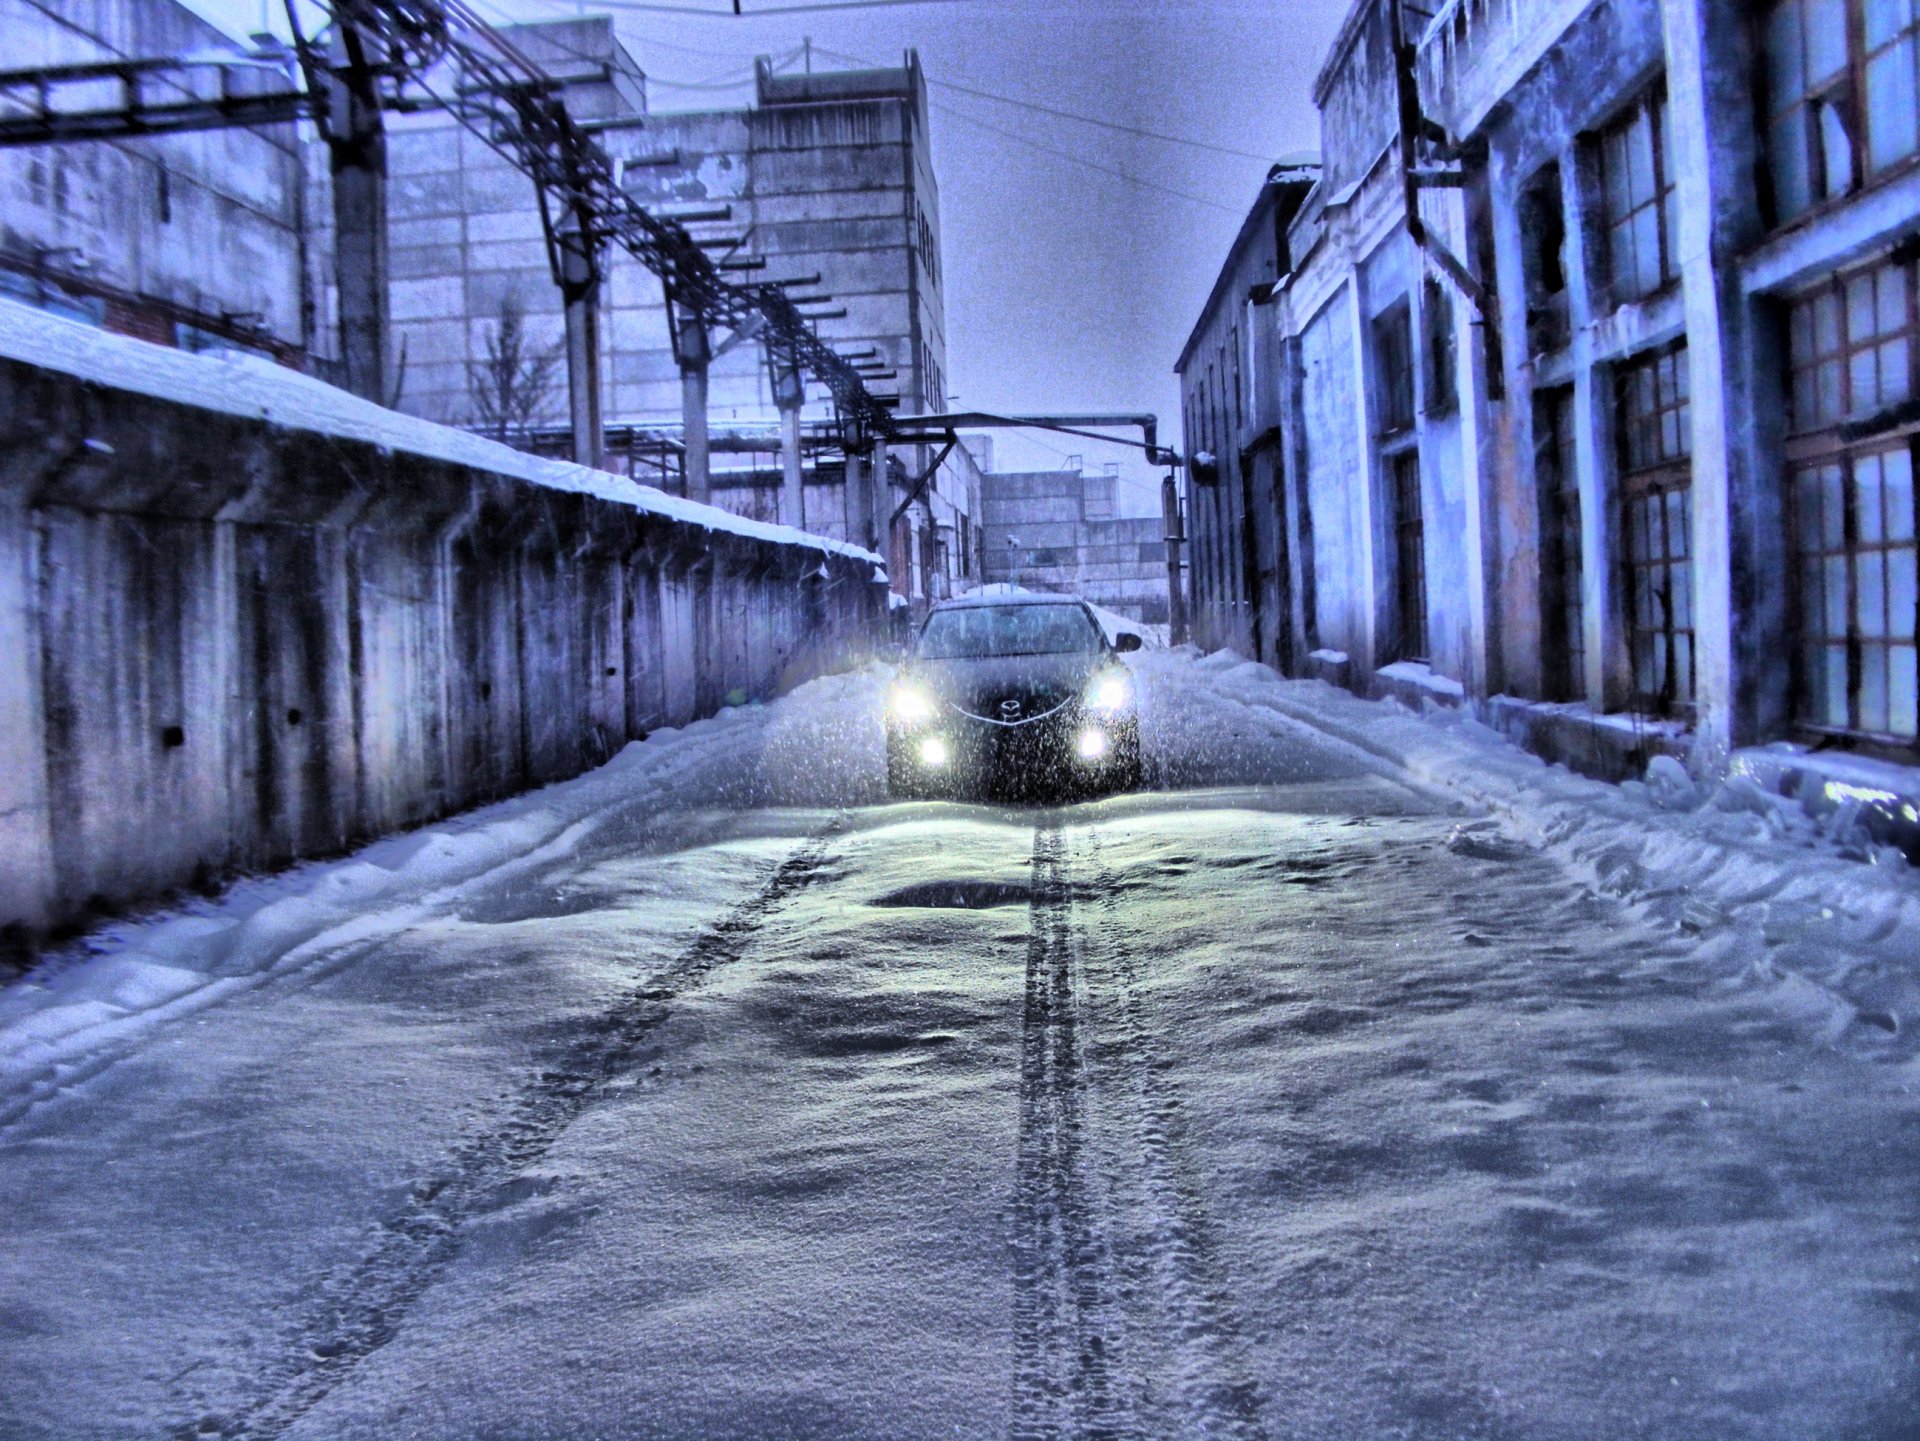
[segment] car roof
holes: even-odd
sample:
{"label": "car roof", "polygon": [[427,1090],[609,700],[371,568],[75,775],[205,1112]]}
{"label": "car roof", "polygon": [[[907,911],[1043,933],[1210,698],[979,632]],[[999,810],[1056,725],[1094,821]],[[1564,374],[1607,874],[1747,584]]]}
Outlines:
{"label": "car roof", "polygon": [[1003,594],[985,594],[975,593],[939,602],[930,609],[930,614],[949,610],[992,607],[1038,605],[1071,605],[1085,607],[1083,598],[1074,595],[1060,593],[1018,592]]}

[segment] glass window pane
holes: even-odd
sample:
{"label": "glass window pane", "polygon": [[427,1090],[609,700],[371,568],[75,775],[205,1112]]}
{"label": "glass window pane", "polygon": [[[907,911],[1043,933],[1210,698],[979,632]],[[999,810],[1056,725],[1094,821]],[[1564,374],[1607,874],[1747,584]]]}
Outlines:
{"label": "glass window pane", "polygon": [[1879,375],[1879,398],[1882,406],[1894,405],[1909,398],[1912,394],[1911,375],[1909,363],[1909,343],[1905,338],[1885,344],[1877,351]]}
{"label": "glass window pane", "polygon": [[1888,732],[1906,738],[1913,738],[1920,733],[1920,705],[1917,701],[1916,690],[1920,677],[1916,675],[1916,649],[1912,646],[1894,646],[1889,653],[1890,681]]}
{"label": "glass window pane", "polygon": [[1844,71],[1847,61],[1847,29],[1846,0],[1808,0],[1806,11],[1805,49],[1807,82],[1811,89]]}
{"label": "glass window pane", "polygon": [[1843,195],[1851,189],[1853,181],[1853,145],[1842,116],[1837,106],[1824,102],[1815,102],[1814,110],[1822,156],[1823,181],[1822,198],[1831,198]]}
{"label": "glass window pane", "polygon": [[1889,619],[1888,632],[1893,638],[1912,640],[1916,634],[1916,558],[1913,549],[1894,550],[1887,554],[1887,572]]}
{"label": "glass window pane", "polygon": [[1668,492],[1666,496],[1666,516],[1669,539],[1668,555],[1682,557],[1687,555],[1686,538],[1687,534],[1686,515],[1689,492],[1683,489]]}
{"label": "glass window pane", "polygon": [[1683,563],[1672,568],[1672,593],[1673,623],[1676,628],[1690,629],[1693,624],[1691,604],[1691,566]]}
{"label": "glass window pane", "polygon": [[1862,544],[1878,544],[1882,537],[1881,464],[1879,456],[1862,456],[1854,464],[1856,537]]}
{"label": "glass window pane", "polygon": [[1840,300],[1837,294],[1824,290],[1813,302],[1815,346],[1818,354],[1825,356],[1836,354],[1841,348],[1841,319]]}
{"label": "glass window pane", "polygon": [[1846,647],[1842,645],[1829,645],[1826,649],[1824,713],[1816,717],[1816,722],[1834,726],[1848,725]]}
{"label": "glass window pane", "polygon": [[1886,732],[1889,726],[1888,685],[1888,652],[1883,646],[1867,645],[1861,650],[1861,687],[1859,701],[1859,724],[1862,729],[1874,732]]}
{"label": "glass window pane", "polygon": [[1841,364],[1836,360],[1820,364],[1816,373],[1816,410],[1821,421],[1835,420],[1845,412],[1842,378],[1843,372]]}
{"label": "glass window pane", "polygon": [[1641,205],[1650,201],[1656,192],[1653,152],[1653,139],[1650,121],[1644,111],[1639,113],[1628,127],[1625,135],[1628,187],[1632,205]]}
{"label": "glass window pane", "polygon": [[1865,32],[1868,49],[1876,49],[1908,26],[1912,19],[1912,0],[1865,0]]}
{"label": "glass window pane", "polygon": [[1896,333],[1906,329],[1908,314],[1908,268],[1903,265],[1890,265],[1881,268],[1877,275],[1877,305],[1876,332],[1883,335]]}
{"label": "glass window pane", "polygon": [[1651,294],[1662,284],[1658,210],[1650,206],[1636,214],[1634,221],[1634,257],[1636,261],[1633,294],[1635,298]]}
{"label": "glass window pane", "polygon": [[1911,451],[1902,449],[1881,456],[1883,484],[1886,497],[1887,537],[1893,541],[1911,541],[1915,533],[1914,525],[1915,515]]}
{"label": "glass window pane", "polygon": [[1875,172],[1915,152],[1918,123],[1912,38],[1908,38],[1884,51],[1868,63],[1866,79],[1866,99],[1868,134],[1868,169]]}
{"label": "glass window pane", "polygon": [[1825,499],[1824,512],[1824,533],[1826,548],[1831,549],[1839,547],[1844,536],[1844,497],[1842,489],[1843,472],[1837,464],[1821,467],[1820,480]]}
{"label": "glass window pane", "polygon": [[1799,547],[1803,553],[1820,550],[1823,536],[1818,471],[1802,469],[1795,475],[1796,517]]}
{"label": "glass window pane", "polygon": [[1831,636],[1845,636],[1847,628],[1847,568],[1844,556],[1834,556],[1825,561],[1826,577],[1826,610],[1827,634]]}
{"label": "glass window pane", "polygon": [[1844,285],[1847,334],[1851,343],[1858,344],[1873,336],[1876,328],[1876,313],[1874,275],[1870,270],[1850,276]]}
{"label": "glass window pane", "polygon": [[1879,392],[1877,358],[1876,352],[1870,349],[1854,353],[1849,362],[1849,413],[1857,415],[1870,412],[1879,408]]}
{"label": "glass window pane", "polygon": [[1858,620],[1861,635],[1868,639],[1887,639],[1884,555],[1877,551],[1868,551],[1859,555],[1856,565],[1858,593]]}

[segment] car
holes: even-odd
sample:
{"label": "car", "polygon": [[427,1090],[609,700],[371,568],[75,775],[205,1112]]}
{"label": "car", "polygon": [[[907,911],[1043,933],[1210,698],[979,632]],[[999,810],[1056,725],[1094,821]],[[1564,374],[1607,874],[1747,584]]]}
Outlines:
{"label": "car", "polygon": [[1141,755],[1134,677],[1118,656],[1141,648],[1141,636],[1124,632],[1111,642],[1089,606],[1076,596],[1022,593],[968,596],[933,606],[914,641],[913,654],[888,690],[886,723],[889,791],[897,797],[921,797],[979,790],[992,794],[1034,795],[1134,788],[1141,778]]}

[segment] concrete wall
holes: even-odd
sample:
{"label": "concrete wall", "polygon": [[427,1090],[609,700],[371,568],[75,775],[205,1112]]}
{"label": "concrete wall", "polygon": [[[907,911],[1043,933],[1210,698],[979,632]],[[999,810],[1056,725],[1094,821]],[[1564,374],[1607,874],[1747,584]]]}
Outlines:
{"label": "concrete wall", "polygon": [[712,712],[732,695],[765,696],[863,655],[885,619],[870,560],[700,528],[610,501],[415,455],[92,385],[63,373],[0,359],[0,884],[0,925],[28,938],[184,887],[325,853],[592,767],[647,730]]}

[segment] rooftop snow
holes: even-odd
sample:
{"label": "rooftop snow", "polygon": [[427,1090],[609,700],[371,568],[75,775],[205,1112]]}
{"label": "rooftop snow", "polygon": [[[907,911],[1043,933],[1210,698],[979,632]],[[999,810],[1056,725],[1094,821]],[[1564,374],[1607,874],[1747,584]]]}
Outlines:
{"label": "rooftop snow", "polygon": [[794,545],[879,563],[878,555],[841,541],[734,515],[612,474],[568,462],[535,457],[469,432],[393,411],[265,359],[236,352],[195,354],[90,327],[0,298],[0,357],[66,374],[97,385],[290,428],[328,435],[515,478],[553,490],[590,495],[710,530],[775,544]]}

